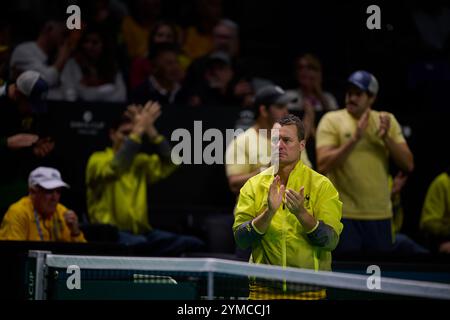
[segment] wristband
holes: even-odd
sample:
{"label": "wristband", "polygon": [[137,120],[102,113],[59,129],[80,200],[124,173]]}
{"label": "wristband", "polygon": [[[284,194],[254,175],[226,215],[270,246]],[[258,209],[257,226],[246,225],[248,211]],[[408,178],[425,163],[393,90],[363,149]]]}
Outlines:
{"label": "wristband", "polygon": [[164,140],[164,136],[159,134],[160,135],[158,135],[153,139],[150,141],[154,144],[159,144]]}
{"label": "wristband", "polygon": [[137,135],[139,134],[132,133],[127,137],[131,140],[135,142],[140,144],[142,143],[142,139],[141,136]]}

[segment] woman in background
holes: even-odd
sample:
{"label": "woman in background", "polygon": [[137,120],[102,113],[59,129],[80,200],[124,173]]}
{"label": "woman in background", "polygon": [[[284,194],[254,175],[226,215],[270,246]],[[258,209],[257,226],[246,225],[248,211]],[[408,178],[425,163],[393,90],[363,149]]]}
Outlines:
{"label": "woman in background", "polygon": [[[133,89],[145,81],[152,73],[152,68],[150,60],[148,57],[151,51],[157,44],[164,43],[170,43],[179,46],[179,39],[177,25],[163,21],[158,21],[155,25],[150,35],[149,44],[149,49],[146,58],[135,58],[132,63],[130,71],[130,88]],[[182,68],[183,72],[180,76],[180,82],[184,77],[184,73],[191,61],[186,55],[180,53],[178,56],[178,60]]]}
{"label": "woman in background", "polygon": [[322,89],[322,65],[318,58],[312,54],[308,53],[295,58],[295,74],[298,87],[287,91],[290,94],[296,97],[296,101],[288,105],[289,110],[304,112],[304,120],[306,133],[306,137],[315,137],[316,121],[316,113],[329,111],[338,109],[337,103],[335,98],[331,93],[327,92]]}
{"label": "woman in background", "polygon": [[77,49],[73,56],[66,64],[61,75],[61,88],[64,100],[73,101],[78,100],[87,101],[118,102],[126,102],[126,87],[114,56],[113,55],[114,50],[110,49],[107,39],[100,31],[94,28],[88,28],[83,32]]}

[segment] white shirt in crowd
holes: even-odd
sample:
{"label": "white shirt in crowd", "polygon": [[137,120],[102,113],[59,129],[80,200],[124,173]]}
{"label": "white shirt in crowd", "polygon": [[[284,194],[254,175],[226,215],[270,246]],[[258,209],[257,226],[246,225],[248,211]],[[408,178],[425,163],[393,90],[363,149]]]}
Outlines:
{"label": "white shirt in crowd", "polygon": [[[126,87],[120,72],[116,73],[115,79],[114,83],[109,83],[98,86],[84,86],[81,82],[83,75],[82,71],[75,59],[69,59],[65,65],[61,75],[61,85],[59,88],[59,99],[70,101],[74,101],[78,99],[85,101],[117,102],[125,102],[127,97],[126,92]],[[53,95],[52,99],[57,99],[56,95]]]}
{"label": "white shirt in crowd", "polygon": [[53,66],[48,65],[48,57],[46,53],[36,44],[38,43],[31,41],[33,42],[25,42],[17,46],[14,50],[11,56],[10,65],[12,75],[17,75],[17,74],[25,71],[30,70],[36,71],[40,73],[42,77],[48,84],[50,88],[58,85],[59,81],[59,73],[57,69]]}

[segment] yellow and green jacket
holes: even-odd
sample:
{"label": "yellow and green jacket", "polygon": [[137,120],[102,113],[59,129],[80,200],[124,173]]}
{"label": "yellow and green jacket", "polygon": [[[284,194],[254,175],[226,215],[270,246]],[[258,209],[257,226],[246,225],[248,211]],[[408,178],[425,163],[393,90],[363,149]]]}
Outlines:
{"label": "yellow and green jacket", "polygon": [[450,238],[450,175],[445,171],[435,178],[429,187],[427,192],[422,211],[420,226],[421,230],[425,233],[432,236],[445,239]]}
{"label": "yellow and green jacket", "polygon": [[149,183],[153,183],[171,174],[177,167],[170,161],[170,147],[167,141],[160,142],[157,147],[166,150],[156,154],[150,154],[139,152],[141,145],[140,140],[133,140],[128,138],[121,149],[116,153],[110,148],[92,154],[88,161],[86,172],[87,196],[87,203],[89,218],[92,223],[110,224],[116,226],[119,230],[131,232],[135,234],[141,234],[152,230],[148,219],[147,204],[147,187]]}
{"label": "yellow and green jacket", "polygon": [[[233,229],[236,242],[241,248],[252,246],[252,254],[249,263],[264,264],[318,270],[331,270],[331,252],[337,245],[343,226],[341,222],[342,206],[338,193],[329,179],[306,166],[300,160],[289,176],[286,188],[298,191],[303,185],[305,198],[304,207],[319,221],[319,225],[308,234],[296,217],[282,204],[274,216],[268,229],[265,234],[259,234],[251,222],[267,208],[267,201],[269,188],[274,178],[273,166],[248,180],[241,190],[234,214],[235,218]],[[250,286],[250,299],[289,298],[323,298],[325,294],[323,290],[317,295],[304,295],[288,294],[284,285],[282,289],[286,294],[268,296],[263,293],[271,290],[257,284]]]}

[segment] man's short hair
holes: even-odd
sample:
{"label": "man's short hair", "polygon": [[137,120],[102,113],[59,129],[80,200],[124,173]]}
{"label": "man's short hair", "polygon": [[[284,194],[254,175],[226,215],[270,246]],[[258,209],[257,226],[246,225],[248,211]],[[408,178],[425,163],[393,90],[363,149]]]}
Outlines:
{"label": "man's short hair", "polygon": [[297,127],[297,134],[299,141],[304,140],[305,136],[305,131],[303,123],[300,119],[300,118],[294,115],[290,114],[288,114],[282,118],[278,121],[277,121],[281,126],[294,125]]}
{"label": "man's short hair", "polygon": [[283,106],[296,100],[296,98],[292,95],[287,93],[280,87],[275,85],[269,84],[259,89],[256,93],[253,101],[253,105],[255,114],[255,118],[258,118],[260,114],[260,106],[263,105],[267,111],[271,105],[279,105]]}

